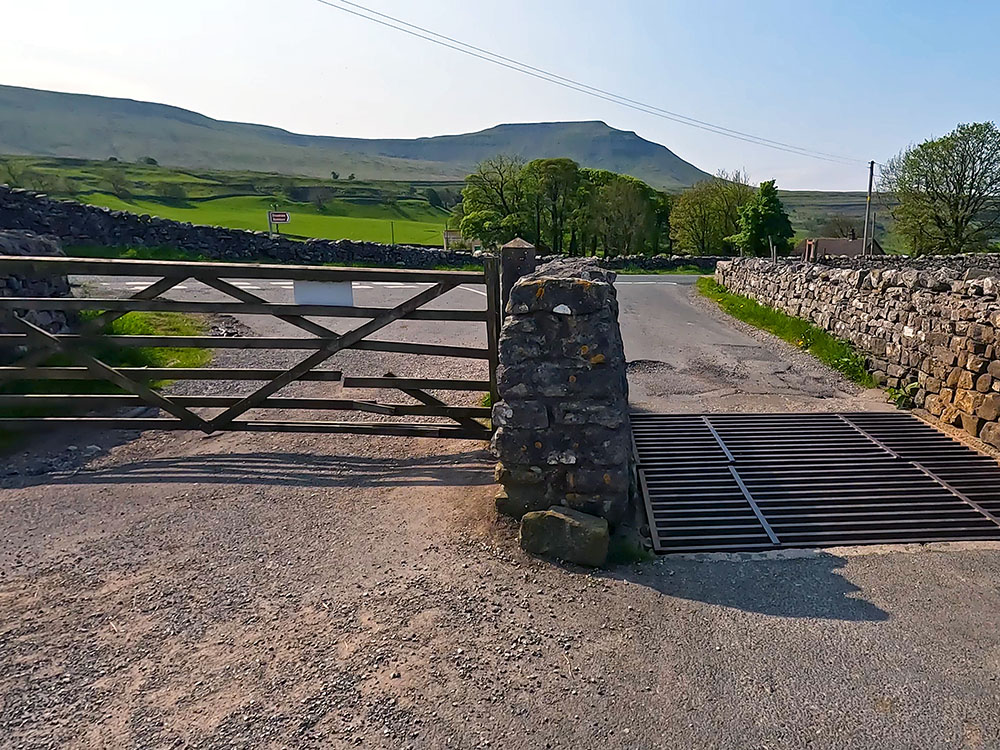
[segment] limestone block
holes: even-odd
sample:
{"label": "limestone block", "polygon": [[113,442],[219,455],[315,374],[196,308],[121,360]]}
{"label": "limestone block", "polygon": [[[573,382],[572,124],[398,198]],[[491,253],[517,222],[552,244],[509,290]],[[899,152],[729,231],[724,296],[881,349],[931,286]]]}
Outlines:
{"label": "limestone block", "polygon": [[599,567],[606,564],[610,534],[607,520],[568,508],[554,507],[546,510],[528,512],[522,516],[520,531],[520,545],[526,552],[591,567]]}
{"label": "limestone block", "polygon": [[1000,448],[1000,423],[993,422],[984,425],[980,433],[980,437],[983,441],[996,448]]}
{"label": "limestone block", "polygon": [[969,434],[975,437],[978,437],[984,424],[984,420],[978,416],[962,412],[960,415],[962,428]]}
{"label": "limestone block", "polygon": [[1000,394],[991,394],[984,397],[976,411],[976,414],[988,422],[997,421],[1000,417]]}

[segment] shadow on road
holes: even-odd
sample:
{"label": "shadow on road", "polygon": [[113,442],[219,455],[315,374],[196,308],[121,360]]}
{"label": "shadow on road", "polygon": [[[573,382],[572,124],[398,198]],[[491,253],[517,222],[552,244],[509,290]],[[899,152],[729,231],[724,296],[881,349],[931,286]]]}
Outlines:
{"label": "shadow on road", "polygon": [[479,486],[495,483],[488,452],[480,450],[437,456],[371,458],[346,455],[318,455],[311,453],[248,453],[212,454],[159,458],[78,473],[55,481],[66,484],[213,484],[274,485],[310,487],[367,486]]}
{"label": "shadow on road", "polygon": [[889,614],[870,602],[855,595],[862,590],[838,572],[847,565],[847,559],[819,551],[815,556],[786,559],[760,559],[734,560],[665,558],[660,564],[648,567],[638,578],[632,575],[615,577],[627,577],[632,583],[649,587],[667,596],[735,608],[740,610],[785,617],[877,622],[889,620]]}

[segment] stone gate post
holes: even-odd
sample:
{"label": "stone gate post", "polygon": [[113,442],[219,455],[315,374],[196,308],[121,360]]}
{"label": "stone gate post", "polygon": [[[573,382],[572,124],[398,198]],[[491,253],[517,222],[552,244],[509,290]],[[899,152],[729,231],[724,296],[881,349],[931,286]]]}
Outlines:
{"label": "stone gate post", "polygon": [[499,512],[521,519],[521,544],[527,551],[594,566],[605,563],[610,532],[633,519],[630,497],[632,462],[625,363],[613,274],[589,259],[560,259],[543,265],[513,285],[500,338],[498,380],[500,400],[494,407],[494,453],[498,458],[497,477],[503,488],[496,498]]}

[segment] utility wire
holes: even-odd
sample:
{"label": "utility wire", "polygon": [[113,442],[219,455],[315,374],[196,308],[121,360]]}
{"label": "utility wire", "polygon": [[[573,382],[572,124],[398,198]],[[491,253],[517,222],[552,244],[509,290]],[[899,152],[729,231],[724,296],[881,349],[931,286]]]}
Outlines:
{"label": "utility wire", "polygon": [[606,91],[569,78],[564,77],[418,26],[347,0],[315,0],[322,4],[410,35],[532,77],[645,113],[727,137],[789,153],[830,162],[851,165],[867,164],[861,160],[797,146],[757,136],[696,119]]}

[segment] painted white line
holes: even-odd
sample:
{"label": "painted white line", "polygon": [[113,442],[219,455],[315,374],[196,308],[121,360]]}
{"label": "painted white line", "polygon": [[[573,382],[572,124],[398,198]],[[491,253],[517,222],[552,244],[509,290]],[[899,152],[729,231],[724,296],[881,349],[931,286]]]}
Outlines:
{"label": "painted white line", "polygon": [[371,289],[375,288],[373,286],[365,285],[357,283],[354,283],[353,288],[356,289]]}
{"label": "painted white line", "polygon": [[486,292],[481,290],[476,289],[468,286],[463,285],[458,288],[468,291],[484,296],[488,296]]}
{"label": "painted white line", "polygon": [[294,286],[294,282],[290,281],[271,281],[270,284],[274,286],[283,287],[290,287]]}
{"label": "painted white line", "polygon": [[252,285],[244,284],[233,284],[241,289],[246,290],[261,290],[261,287]]}

